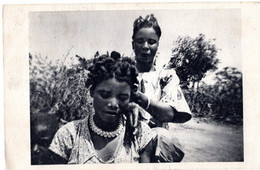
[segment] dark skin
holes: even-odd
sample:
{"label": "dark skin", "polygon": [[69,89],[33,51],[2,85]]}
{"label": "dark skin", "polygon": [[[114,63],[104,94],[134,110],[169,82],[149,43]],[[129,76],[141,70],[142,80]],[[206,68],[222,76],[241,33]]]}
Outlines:
{"label": "dark skin", "polygon": [[[94,121],[97,126],[105,131],[113,131],[117,129],[119,117],[123,112],[124,108],[131,109],[135,108],[130,102],[131,90],[130,85],[126,82],[119,82],[114,78],[106,80],[97,85],[93,91],[91,91],[91,95],[93,98],[93,105],[95,110]],[[103,160],[103,161],[107,161],[111,159],[117,153],[115,153],[117,149],[120,145],[120,135],[110,138],[106,138],[101,136],[90,130],[90,133],[93,144],[96,151],[97,156]],[[150,159],[150,152],[144,151],[140,156],[140,162],[145,161],[143,162],[148,162]],[[152,148],[150,144],[146,149],[149,150],[148,148]],[[128,121],[135,121],[129,118]],[[134,117],[130,116],[131,117],[135,119]]]}
{"label": "dark skin", "polygon": [[154,152],[154,147],[155,149],[153,141],[150,141],[148,144],[143,150],[141,154],[139,162],[142,163],[149,163],[153,162],[151,160],[151,156],[152,156]]}
{"label": "dark skin", "polygon": [[[146,111],[150,113],[154,118],[162,122],[167,122],[171,120],[173,120],[175,111],[170,105],[162,103],[157,102],[151,99],[150,100],[150,104],[147,110]],[[142,93],[138,91],[138,92],[135,93],[136,98],[136,102],[143,108],[146,109],[146,108],[148,104],[148,98]],[[157,113],[165,113],[163,114],[157,115],[159,114]]]}
{"label": "dark skin", "polygon": [[31,125],[31,164],[33,165],[48,164],[66,164],[67,162],[65,159],[54,153],[48,149],[50,143],[54,135],[58,129],[58,121],[56,116],[54,115],[49,115],[45,113],[40,113],[40,114],[36,116],[32,116],[31,119],[32,124]]}
{"label": "dark skin", "polygon": [[[140,73],[149,72],[152,70],[154,61],[155,55],[158,49],[159,43],[159,38],[161,38],[157,35],[155,30],[151,27],[145,27],[143,28],[142,28],[135,34],[134,39],[132,43],[132,46],[136,56],[135,58],[136,60],[136,66],[139,72]],[[175,122],[180,123],[185,122],[191,119],[191,115],[187,113],[181,112],[179,112],[174,108],[167,104],[150,99],[150,104],[148,108],[147,109],[148,102],[148,98],[142,93],[138,91],[134,93],[134,98],[133,96],[134,101],[148,112],[156,119],[161,122]],[[138,117],[138,112],[132,112],[137,115],[133,116],[134,117]]]}
{"label": "dark skin", "polygon": [[[102,159],[103,161],[107,161],[112,157],[113,157],[115,152],[115,148],[117,148],[117,145],[119,141],[120,137],[120,135],[114,138],[108,138],[102,137],[98,135],[92,131],[90,131],[90,135],[91,135],[94,147],[96,151],[98,157]],[[99,142],[94,142],[94,141],[98,141]]]}
{"label": "dark skin", "polygon": [[[96,150],[97,155],[104,161],[108,161],[110,158],[114,156],[115,150],[115,149],[119,143],[120,136],[118,136],[114,138],[105,138],[98,135],[92,131],[90,131],[91,137],[92,137],[92,141],[100,141],[97,143],[98,142],[93,142],[93,144]],[[151,141],[143,150],[140,154],[140,158],[139,163],[150,163],[151,161],[151,157],[154,151],[154,143]]]}
{"label": "dark skin", "polygon": [[[191,115],[188,113],[183,112],[179,112],[174,108],[167,104],[160,102],[155,101],[152,99],[150,99],[150,104],[147,110],[146,108],[148,103],[148,99],[147,96],[142,93],[138,91],[135,94],[134,92],[135,98],[135,102],[139,104],[139,106],[140,106],[148,112],[156,119],[162,122],[166,122],[183,123],[191,119]],[[137,112],[132,112],[136,114],[139,113]],[[135,115],[134,117],[138,117],[139,116]],[[157,114],[159,113],[164,113],[162,114]]]}

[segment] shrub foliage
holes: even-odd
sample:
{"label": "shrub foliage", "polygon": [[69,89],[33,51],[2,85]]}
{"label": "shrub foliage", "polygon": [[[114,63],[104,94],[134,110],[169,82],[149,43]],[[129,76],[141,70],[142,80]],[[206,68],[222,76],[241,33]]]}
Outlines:
{"label": "shrub foliage", "polygon": [[200,117],[209,117],[214,119],[227,121],[233,123],[238,123],[242,121],[243,115],[242,88],[242,73],[235,68],[230,67],[226,67],[222,70],[215,73],[215,83],[211,86],[200,81],[206,76],[207,71],[217,71],[217,65],[220,60],[216,58],[218,50],[214,43],[215,39],[211,40],[206,40],[205,35],[199,33],[199,36],[194,38],[190,37],[191,36],[180,37],[173,43],[172,56],[167,66],[175,69],[180,79],[182,88],[183,87],[185,96],[193,114]]}
{"label": "shrub foliage", "polygon": [[37,114],[41,112],[45,112],[47,114],[56,114],[61,122],[65,123],[72,120],[76,120],[85,117],[88,112],[91,108],[91,98],[89,97],[88,90],[85,86],[85,82],[87,78],[87,70],[84,68],[87,68],[90,62],[78,56],[76,56],[78,63],[67,66],[65,65],[66,59],[62,60],[58,60],[54,62],[47,57],[44,58],[40,55],[33,55],[29,54],[30,70],[30,108],[31,114]]}
{"label": "shrub foliage", "polygon": [[199,33],[199,36],[195,38],[191,38],[190,36],[180,37],[175,41],[174,40],[172,51],[172,56],[167,66],[175,69],[177,73],[180,78],[181,84],[184,86],[189,86],[191,83],[193,87],[195,83],[199,83],[203,77],[205,77],[207,72],[216,70],[219,60],[216,58],[218,50],[214,43],[213,45],[214,40],[206,40],[205,35]]}
{"label": "shrub foliage", "polygon": [[[203,117],[209,117],[213,119],[228,121],[232,123],[237,123],[242,122],[243,116],[242,85],[242,73],[235,68],[230,67],[226,67],[222,70],[215,73],[215,83],[211,85],[201,82],[201,78],[205,77],[207,71],[212,71],[217,69],[218,58],[216,60],[217,50],[214,44],[210,41],[205,40],[205,36],[201,33],[197,38],[183,37],[179,37],[174,43],[174,47],[172,51],[173,55],[167,67],[175,68],[177,73],[181,80],[181,84],[184,88],[184,94],[194,116]],[[43,112],[47,114],[57,114],[61,124],[74,120],[80,119],[86,116],[92,108],[92,100],[89,94],[89,90],[84,86],[87,79],[87,70],[92,60],[87,60],[79,56],[71,57],[71,61],[66,62],[67,56],[62,60],[52,61],[50,58],[39,55],[33,55],[29,54],[30,70],[30,107],[31,115],[38,114]],[[71,63],[69,66],[64,63]],[[196,82],[197,86],[193,86]],[[78,62],[74,63],[75,59]]]}

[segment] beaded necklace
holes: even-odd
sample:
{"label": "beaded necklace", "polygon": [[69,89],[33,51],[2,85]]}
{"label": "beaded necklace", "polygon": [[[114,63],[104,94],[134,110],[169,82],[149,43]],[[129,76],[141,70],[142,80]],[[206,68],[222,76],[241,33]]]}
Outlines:
{"label": "beaded necklace", "polygon": [[96,125],[94,121],[94,114],[91,114],[90,117],[90,127],[93,132],[100,136],[107,138],[112,138],[117,136],[122,132],[123,128],[123,121],[122,116],[120,116],[119,121],[119,122],[118,126],[116,130],[111,132],[105,131],[104,131],[98,127]]}

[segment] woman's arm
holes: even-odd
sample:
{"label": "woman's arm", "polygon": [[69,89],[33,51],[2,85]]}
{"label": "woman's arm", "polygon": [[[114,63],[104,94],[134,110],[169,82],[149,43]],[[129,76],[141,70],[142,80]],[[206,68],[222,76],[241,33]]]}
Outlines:
{"label": "woman's arm", "polygon": [[191,119],[191,114],[184,112],[179,112],[173,107],[169,104],[155,101],[156,100],[150,99],[144,94],[138,91],[134,94],[134,101],[140,106],[148,112],[156,119],[162,122],[175,122],[182,123],[187,121]]}
{"label": "woman's arm", "polygon": [[[134,101],[140,106],[148,112],[156,119],[162,122],[168,122],[172,121],[174,116],[177,111],[170,106],[170,105],[163,103],[152,100],[154,99],[149,99],[146,95],[141,92],[137,91],[134,95]],[[158,114],[159,113],[161,114]]]}

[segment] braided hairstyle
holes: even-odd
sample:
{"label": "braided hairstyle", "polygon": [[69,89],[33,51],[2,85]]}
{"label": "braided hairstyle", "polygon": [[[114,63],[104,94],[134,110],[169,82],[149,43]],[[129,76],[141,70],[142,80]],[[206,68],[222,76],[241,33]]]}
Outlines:
{"label": "braided hairstyle", "polygon": [[113,51],[110,56],[108,53],[94,58],[92,65],[88,68],[89,73],[88,74],[88,78],[86,82],[86,87],[91,89],[89,91],[93,91],[98,84],[110,78],[114,77],[117,81],[122,82],[127,82],[130,86],[133,91],[137,90],[138,81],[137,78],[138,75],[134,60],[128,57],[121,57],[120,53]]}
{"label": "braided hairstyle", "polygon": [[132,40],[134,40],[136,33],[142,28],[151,28],[151,27],[155,30],[156,34],[160,39],[161,35],[161,30],[156,18],[155,18],[153,14],[149,14],[151,15],[147,15],[144,20],[140,15],[134,22],[133,27],[133,31]]}
{"label": "braided hairstyle", "polygon": [[[87,82],[86,80],[86,87],[91,89],[89,90],[93,92],[97,85],[102,82],[110,78],[115,78],[117,81],[122,82],[127,82],[132,90],[132,92],[137,91],[138,84],[138,80],[137,78],[138,74],[137,70],[135,66],[135,61],[132,59],[128,57],[121,57],[119,53],[114,51],[109,55],[109,54],[102,55],[94,58],[93,63],[88,69],[89,70]],[[129,121],[126,121],[126,131],[123,144],[125,145],[127,149],[131,149],[131,141],[135,140],[132,134],[133,130],[130,126]],[[128,120],[127,112],[127,111],[123,112]]]}

